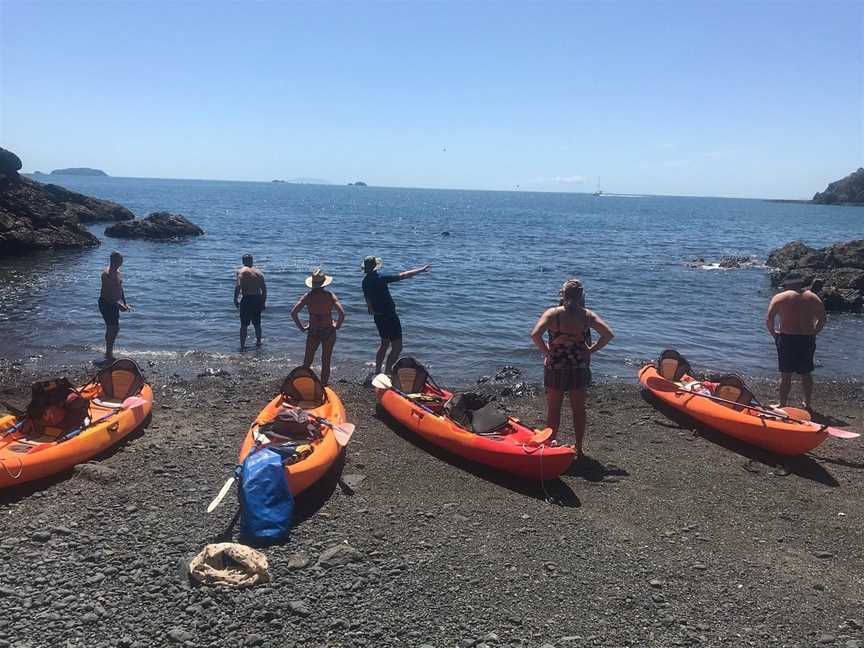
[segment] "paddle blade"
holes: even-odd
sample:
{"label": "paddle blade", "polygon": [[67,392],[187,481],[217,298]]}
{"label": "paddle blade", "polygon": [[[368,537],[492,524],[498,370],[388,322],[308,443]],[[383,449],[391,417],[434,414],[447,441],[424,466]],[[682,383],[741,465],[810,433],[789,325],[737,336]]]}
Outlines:
{"label": "paddle blade", "polygon": [[828,434],[837,438],[848,439],[852,439],[861,436],[857,433],[853,432],[834,427],[829,427],[825,429]]}
{"label": "paddle blade", "polygon": [[344,448],[349,442],[356,428],[355,424],[349,423],[343,423],[338,425],[334,425],[332,428],[335,440],[339,446]]}
{"label": "paddle blade", "polygon": [[375,376],[372,381],[372,386],[378,389],[388,389],[392,388],[392,382],[389,376],[383,373],[382,373]]}
{"label": "paddle blade", "polygon": [[122,409],[133,409],[143,407],[147,402],[145,399],[138,396],[131,396],[123,401],[122,405]]}
{"label": "paddle blade", "polygon": [[792,407],[788,407],[776,408],[780,411],[783,412],[789,416],[798,419],[798,420],[809,421],[811,420],[811,416],[808,411],[800,408]]}
{"label": "paddle blade", "polygon": [[232,475],[225,483],[217,495],[207,507],[206,512],[210,513],[219,506],[227,494],[236,479],[236,477]]}

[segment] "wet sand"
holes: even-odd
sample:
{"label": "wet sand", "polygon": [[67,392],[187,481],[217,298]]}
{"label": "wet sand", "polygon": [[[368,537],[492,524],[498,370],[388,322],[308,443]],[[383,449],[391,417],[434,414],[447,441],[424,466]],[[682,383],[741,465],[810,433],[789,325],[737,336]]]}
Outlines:
{"label": "wet sand", "polygon": [[[672,421],[647,404],[634,384],[605,384],[591,387],[586,449],[590,457],[545,487],[506,478],[432,449],[376,411],[373,391],[355,381],[334,383],[358,429],[344,459],[325,481],[298,499],[299,519],[288,543],[266,549],[273,583],[242,592],[189,587],[178,577],[178,564],[226,532],[237,506],[233,493],[212,516],[204,509],[229,474],[249,422],[277,388],[281,375],[251,367],[225,367],[228,373],[200,376],[156,364],[144,367],[158,400],[147,428],[97,460],[117,473],[117,481],[102,484],[69,474],[0,494],[0,596],[6,613],[0,619],[0,646],[313,646],[557,646],[864,646],[864,558],[860,549],[864,518],[864,442],[830,439],[808,456],[787,461]],[[862,432],[864,389],[859,382],[819,385],[820,410]],[[529,424],[543,423],[543,400],[534,387],[488,383],[482,388],[501,395],[506,407]],[[0,401],[25,402],[33,373],[25,364],[0,364]],[[344,542],[358,550],[358,562],[327,568],[315,566],[323,549]],[[83,380],[89,370],[57,368],[56,373]],[[759,384],[756,392],[768,400],[771,385]]]}

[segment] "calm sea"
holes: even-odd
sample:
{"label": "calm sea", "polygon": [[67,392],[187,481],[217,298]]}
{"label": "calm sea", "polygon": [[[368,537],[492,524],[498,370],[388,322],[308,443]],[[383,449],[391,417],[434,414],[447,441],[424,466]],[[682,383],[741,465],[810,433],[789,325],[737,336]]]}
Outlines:
{"label": "calm sea", "polygon": [[[395,272],[431,262],[432,272],[392,287],[405,329],[405,352],[425,361],[440,378],[463,385],[504,365],[516,365],[530,380],[540,377],[540,361],[528,335],[540,311],[555,302],[561,281],[573,275],[583,278],[588,306],[605,318],[617,335],[612,344],[595,358],[595,373],[608,378],[633,379],[637,367],[666,347],[678,348],[695,366],[762,376],[775,371],[775,351],[762,320],[772,292],[766,269],[758,267],[726,271],[689,268],[693,257],[715,260],[726,254],[765,256],[771,249],[796,238],[817,246],[863,236],[864,209],[731,199],[430,190],[260,183],[112,178],[56,177],[52,181],[83,193],[120,202],[142,217],[157,209],[180,213],[205,228],[207,235],[185,242],[158,243],[107,239],[98,249],[37,254],[27,258],[0,259],[0,351],[8,358],[40,357],[65,363],[97,359],[102,349],[103,324],[96,307],[100,271],[114,247],[124,254],[125,291],[136,312],[123,316],[117,350],[140,359],[188,358],[204,368],[254,360],[292,367],[302,359],[304,338],[289,319],[290,308],[305,289],[303,279],[314,265],[335,276],[332,287],[346,307],[347,319],[334,353],[334,379],[359,376],[373,358],[378,338],[362,298],[360,262],[367,253],[385,258],[385,270]],[[238,353],[238,319],[232,301],[234,271],[244,253],[253,253],[268,282],[269,297],[264,319],[265,346],[260,352]],[[818,344],[819,372],[837,378],[861,377],[864,361],[864,317],[833,314]],[[93,232],[102,238],[105,225],[96,225]]]}

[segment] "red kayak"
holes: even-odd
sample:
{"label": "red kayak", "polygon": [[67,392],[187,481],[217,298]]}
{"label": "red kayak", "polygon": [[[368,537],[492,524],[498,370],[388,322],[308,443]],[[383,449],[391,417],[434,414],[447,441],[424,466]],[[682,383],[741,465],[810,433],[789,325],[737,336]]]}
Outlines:
{"label": "red kayak", "polygon": [[[409,358],[401,358],[393,368],[393,387],[377,389],[377,398],[382,407],[403,425],[428,441],[454,454],[495,469],[529,479],[542,481],[557,478],[570,467],[576,455],[574,447],[559,445],[550,439],[552,432],[550,428],[542,430],[532,429],[513,417],[503,417],[493,430],[478,432],[453,419],[447,404],[452,401],[454,394],[435,385],[422,365]],[[479,418],[475,412],[475,425]]]}

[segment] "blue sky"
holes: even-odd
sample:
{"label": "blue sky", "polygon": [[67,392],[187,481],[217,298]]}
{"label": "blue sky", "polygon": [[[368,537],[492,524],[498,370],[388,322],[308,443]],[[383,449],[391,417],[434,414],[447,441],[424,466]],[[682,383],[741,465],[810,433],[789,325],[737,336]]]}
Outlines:
{"label": "blue sky", "polygon": [[27,170],[89,165],[119,176],[265,180],[309,176],[340,183],[361,179],[376,185],[455,188],[593,191],[598,177],[609,192],[761,197],[807,197],[864,163],[864,3],[859,1],[787,2],[418,2],[406,3],[144,2],[0,1],[0,144],[20,154]]}

